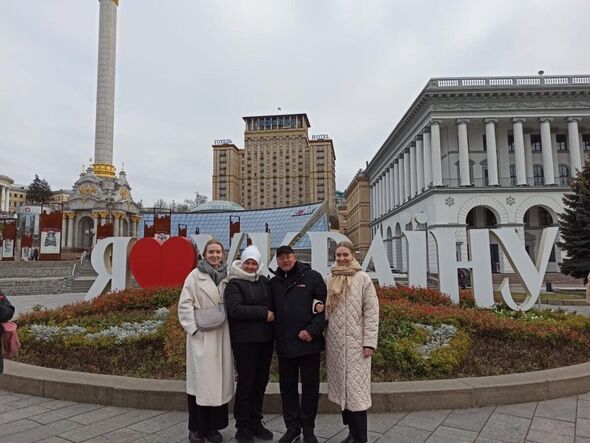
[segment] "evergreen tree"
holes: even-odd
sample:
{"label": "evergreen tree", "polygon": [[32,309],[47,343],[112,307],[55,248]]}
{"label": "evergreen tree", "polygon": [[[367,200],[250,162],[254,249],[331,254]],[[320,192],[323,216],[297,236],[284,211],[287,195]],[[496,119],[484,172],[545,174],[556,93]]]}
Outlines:
{"label": "evergreen tree", "polygon": [[52,195],[52,193],[49,183],[44,179],[40,179],[36,173],[35,177],[32,183],[28,186],[27,193],[27,201],[34,203],[41,204],[48,203]]}
{"label": "evergreen tree", "polygon": [[583,169],[571,183],[572,192],[565,194],[563,198],[564,206],[564,212],[559,217],[560,234],[563,240],[557,245],[566,251],[568,256],[560,266],[562,273],[578,278],[586,279],[590,270],[590,161],[587,161]]}

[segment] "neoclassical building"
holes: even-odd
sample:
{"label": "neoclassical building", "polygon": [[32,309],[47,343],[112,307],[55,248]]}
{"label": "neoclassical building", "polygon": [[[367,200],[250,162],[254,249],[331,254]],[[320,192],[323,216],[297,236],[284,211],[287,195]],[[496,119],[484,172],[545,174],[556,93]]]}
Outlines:
{"label": "neoclassical building", "polygon": [[[402,230],[428,230],[434,227],[444,226],[456,229],[457,240],[455,252],[459,260],[468,260],[467,230],[477,227],[514,227],[532,258],[536,255],[542,228],[557,224],[557,214],[563,210],[562,195],[570,189],[569,181],[590,157],[590,75],[567,75],[561,76],[442,78],[431,78],[363,172],[369,178],[371,201],[371,233],[381,232],[385,240],[392,267],[407,270],[406,242],[401,237]],[[493,272],[511,272],[511,267],[495,243],[490,248]],[[428,254],[430,271],[437,272],[437,261],[433,236],[428,235]],[[557,272],[562,253],[556,245],[547,270]]]}
{"label": "neoclassical building", "polygon": [[14,180],[6,175],[0,175],[0,213],[4,213],[4,215],[8,215],[10,208],[10,191],[12,184],[13,186]]}

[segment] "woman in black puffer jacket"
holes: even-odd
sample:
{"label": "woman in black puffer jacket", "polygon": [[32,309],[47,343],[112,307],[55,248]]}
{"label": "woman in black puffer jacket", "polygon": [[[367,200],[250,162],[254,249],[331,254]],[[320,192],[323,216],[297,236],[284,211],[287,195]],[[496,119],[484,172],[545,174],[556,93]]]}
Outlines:
{"label": "woman in black puffer jacket", "polygon": [[253,436],[265,440],[272,440],[274,434],[263,426],[261,413],[265,390],[268,381],[273,349],[273,327],[274,313],[270,310],[271,294],[267,279],[263,276],[260,264],[261,254],[255,246],[249,246],[241,253],[241,260],[234,261],[228,274],[228,281],[224,294],[228,317],[231,341],[238,378],[234,402],[234,413],[237,431],[235,437],[239,443],[253,443]]}

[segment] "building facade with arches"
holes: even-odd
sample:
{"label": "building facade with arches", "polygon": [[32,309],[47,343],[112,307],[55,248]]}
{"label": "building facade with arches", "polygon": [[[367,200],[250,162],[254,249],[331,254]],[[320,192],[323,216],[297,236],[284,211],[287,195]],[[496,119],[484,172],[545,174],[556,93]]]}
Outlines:
{"label": "building facade with arches", "polygon": [[[402,271],[407,271],[407,247],[401,233],[406,230],[429,230],[435,227],[444,227],[455,230],[457,239],[454,253],[459,260],[469,260],[468,230],[472,228],[514,228],[530,256],[535,258],[543,228],[558,224],[557,216],[563,209],[562,196],[570,190],[569,182],[590,158],[590,75],[563,76],[436,78],[430,80],[362,173],[369,179],[371,206],[371,233],[380,232],[384,238],[391,266]],[[490,246],[492,272],[512,273],[510,265],[493,240]],[[437,273],[436,245],[432,236],[428,235],[429,271]],[[547,270],[559,272],[562,251],[555,245]]]}

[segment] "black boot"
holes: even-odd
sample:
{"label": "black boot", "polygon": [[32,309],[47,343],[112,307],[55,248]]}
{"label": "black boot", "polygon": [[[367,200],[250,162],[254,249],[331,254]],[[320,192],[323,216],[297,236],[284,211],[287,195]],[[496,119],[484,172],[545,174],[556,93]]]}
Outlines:
{"label": "black boot", "polygon": [[279,439],[279,443],[292,443],[296,440],[300,438],[301,430],[302,429],[296,428],[288,428],[284,436]]}
{"label": "black boot", "polygon": [[205,441],[204,437],[197,432],[198,431],[189,431],[189,443],[205,443]]}
{"label": "black boot", "polygon": [[208,440],[213,443],[220,443],[224,440],[223,439],[222,435],[216,430],[210,430],[205,434],[205,438]]}
{"label": "black boot", "polygon": [[315,436],[313,428],[303,428],[303,439],[304,443],[318,443],[317,437]]}
{"label": "black boot", "polygon": [[273,433],[269,430],[263,426],[264,425],[260,422],[252,426],[252,432],[254,436],[262,440],[272,440],[273,438]]}

